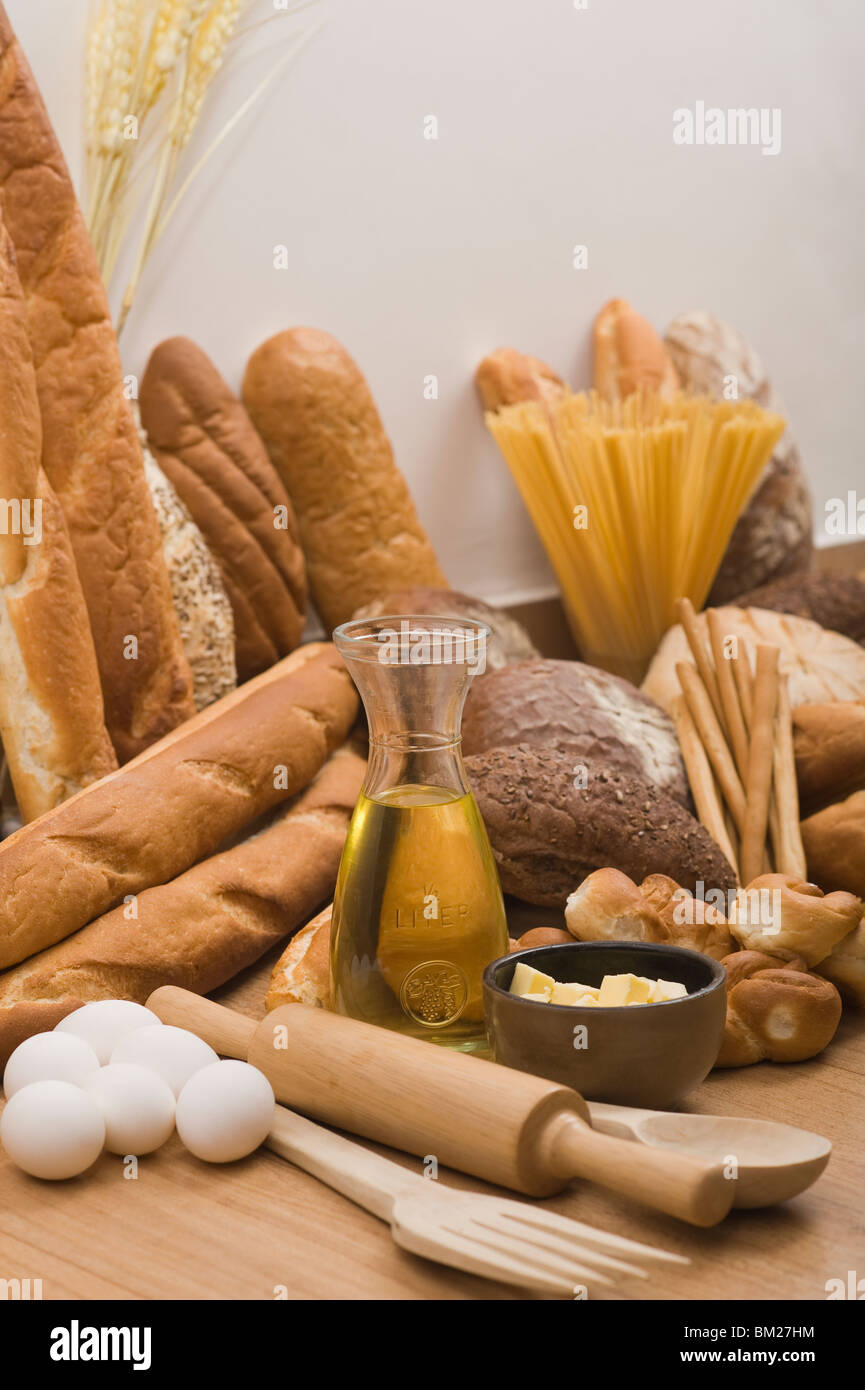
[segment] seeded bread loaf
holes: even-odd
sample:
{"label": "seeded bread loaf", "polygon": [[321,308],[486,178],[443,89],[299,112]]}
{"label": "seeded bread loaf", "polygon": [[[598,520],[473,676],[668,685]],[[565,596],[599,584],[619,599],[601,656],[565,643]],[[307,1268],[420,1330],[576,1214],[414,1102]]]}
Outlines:
{"label": "seeded bread loaf", "polygon": [[306,576],[294,513],[288,496],[244,408],[204,352],[187,338],[172,338],[161,343],[151,355],[141,383],[140,402],[142,421],[159,463],[200,528],[220,568],[234,609],[239,675],[242,680],[258,673],[299,644],[305,622]]}
{"label": "seeded bread loaf", "polygon": [[135,423],[125,392],[121,365],[102,280],[61,151],[34,79],[4,11],[0,6],[0,187],[5,221],[16,252],[19,277],[25,294],[43,429],[42,463],[65,515],[89,615],[104,698],[106,724],[120,760],[124,762],[194,713],[192,679],[183,649],[155,514],[150,500]]}
{"label": "seeded bread loaf", "polygon": [[690,806],[687,779],[672,721],[665,711],[625,680],[577,661],[537,660],[516,662],[499,671],[488,671],[473,680],[462,720],[463,752],[470,755],[513,744],[530,744],[567,751],[573,764],[584,764],[590,776],[593,767],[602,766],[636,774],[668,793],[684,806]]}
{"label": "seeded bread loaf", "polygon": [[170,983],[203,994],[224,983],[292,931],[332,893],[350,815],[364,775],[365,761],[346,749],[333,755],[310,788],[269,826],[222,853],[202,861],[168,883],[143,890],[137,897],[134,914],[123,905],[99,917],[69,938],[0,976],[0,1067],[23,1038],[50,1028],[75,1008],[94,1000],[119,997],[143,1003],[154,989]]}
{"label": "seeded bread loaf", "polygon": [[177,876],[271,808],[306,787],[331,752],[346,738],[358,710],[354,686],[336,651],[328,644],[309,644],[205,710],[116,773],[96,783],[0,843],[0,967],[11,965],[63,938],[133,894]]}
{"label": "seeded bread loaf", "polygon": [[652,874],[664,874],[692,893],[698,885],[726,892],[736,887],[729,865],[712,837],[679,803],[637,775],[593,766],[586,786],[575,785],[572,756],[564,752],[523,745],[492,750],[465,759],[468,775],[490,838],[504,890],[528,902],[563,909],[570,893],[594,870],[609,865],[638,882]]}
{"label": "seeded bread loaf", "polygon": [[328,631],[351,617],[356,610],[401,586],[447,586],[429,541],[421,527],[406,483],[394,461],[392,449],[365,379],[345,349],[328,334],[312,328],[294,328],[270,338],[253,353],[246,367],[242,399],[290,496],[297,515],[313,600]]}

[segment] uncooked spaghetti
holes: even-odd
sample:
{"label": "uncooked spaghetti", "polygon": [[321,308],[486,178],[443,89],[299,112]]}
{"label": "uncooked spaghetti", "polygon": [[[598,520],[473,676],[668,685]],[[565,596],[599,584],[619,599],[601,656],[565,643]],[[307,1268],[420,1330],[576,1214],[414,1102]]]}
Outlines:
{"label": "uncooked spaghetti", "polygon": [[784,420],[749,401],[720,401],[683,394],[667,399],[641,392],[613,405],[593,394],[564,394],[552,402],[529,401],[486,414],[486,421],[508,464],[556,573],[569,622],[584,659],[639,682],[664,631],[676,621],[676,599],[685,596],[701,609],[734,528],[784,428]]}

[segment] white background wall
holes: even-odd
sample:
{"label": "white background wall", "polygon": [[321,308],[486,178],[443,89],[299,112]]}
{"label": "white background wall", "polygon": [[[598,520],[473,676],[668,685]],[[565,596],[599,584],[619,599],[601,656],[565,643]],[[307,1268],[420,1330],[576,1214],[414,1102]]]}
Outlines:
{"label": "white background wall", "polygon": [[[576,385],[588,384],[591,319],[607,297],[624,294],[660,328],[680,309],[709,307],[747,333],[767,361],[797,433],[822,520],[824,499],[864,487],[863,452],[863,50],[865,7],[841,0],[594,0],[578,11],[572,0],[327,0],[318,9],[330,22],[221,152],[191,194],[152,261],[122,343],[126,370],[140,373],[153,344],[178,332],[200,341],[235,387],[249,351],[267,335],[295,323],[320,325],[344,341],[366,373],[429,532],[454,585],[501,600],[547,591],[551,576],[502,460],[486,435],[470,380],[483,353],[504,342],[541,355]],[[81,107],[86,0],[6,0],[77,178],[82,164]],[[756,149],[674,146],[672,111],[700,100],[719,106],[781,107],[783,147],[774,159]],[[269,67],[292,21],[282,16],[245,41],[235,68],[221,77],[197,144],[198,153]],[[588,245],[589,269],[572,269],[573,244]],[[290,249],[290,270],[273,270],[273,246]],[[423,377],[439,376],[439,400],[423,399]],[[424,117],[437,116],[439,140],[424,140]],[[274,0],[252,0],[252,15],[272,15]]]}

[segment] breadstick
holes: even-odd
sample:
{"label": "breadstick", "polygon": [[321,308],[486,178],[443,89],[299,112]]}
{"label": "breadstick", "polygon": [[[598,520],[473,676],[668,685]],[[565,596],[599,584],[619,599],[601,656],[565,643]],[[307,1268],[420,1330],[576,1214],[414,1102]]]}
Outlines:
{"label": "breadstick", "polygon": [[710,699],[717,720],[726,737],[725,719],[719,692],[717,679],[698,628],[694,608],[689,598],[683,597],[677,600],[676,609],[698,671]]}
{"label": "breadstick", "polygon": [[677,663],[676,670],[688,707],[704,747],[718,780],[723,795],[731,811],[738,831],[743,834],[746,805],[745,793],[731,754],[705,688],[696,670],[689,663]]}
{"label": "breadstick", "polygon": [[721,848],[739,881],[737,859],[725,824],[724,813],[710,764],[684,697],[679,695],[673,700],[671,711],[699,819]]}
{"label": "breadstick", "polygon": [[798,792],[796,776],[791,711],[787,678],[781,675],[778,686],[773,768],[773,787],[770,811],[770,826],[777,872],[793,875],[807,881],[807,866],[800,830]]}
{"label": "breadstick", "polygon": [[746,730],[749,734],[753,713],[753,685],[751,669],[747,649],[740,651],[738,641],[735,653],[730,659],[731,666],[739,697],[740,705]]}
{"label": "breadstick", "polygon": [[724,712],[726,728],[740,777],[744,783],[747,779],[748,757],[748,738],[731,661],[724,651],[725,635],[721,618],[716,610],[710,609],[705,613],[722,708]]}
{"label": "breadstick", "polygon": [[746,809],[741,848],[741,862],[742,880],[745,885],[762,873],[772,780],[774,737],[774,725],[778,688],[778,648],[759,644],[756,650],[756,669],[753,699],[753,711],[746,791]]}

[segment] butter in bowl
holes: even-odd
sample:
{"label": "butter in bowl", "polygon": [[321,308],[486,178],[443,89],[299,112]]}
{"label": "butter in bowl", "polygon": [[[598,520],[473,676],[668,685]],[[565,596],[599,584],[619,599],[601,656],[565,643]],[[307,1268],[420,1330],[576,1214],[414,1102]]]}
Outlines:
{"label": "butter in bowl", "polygon": [[720,963],[695,951],[673,946],[633,942],[573,942],[513,952],[489,964],[484,974],[484,1003],[492,1056],[499,1063],[570,1086],[589,1099],[630,1106],[667,1109],[681,1102],[709,1073],[718,1055],[726,1014],[725,973]]}

